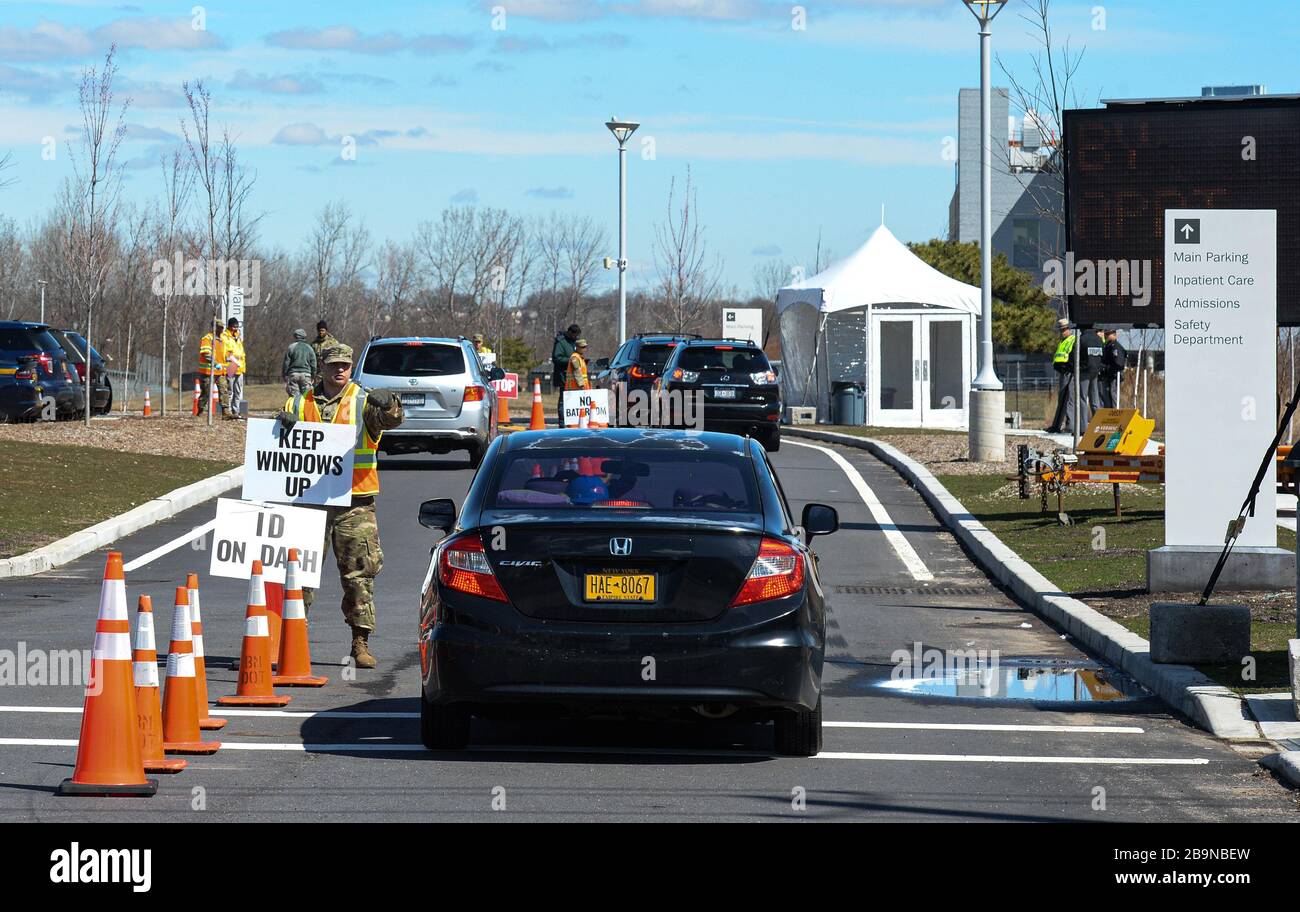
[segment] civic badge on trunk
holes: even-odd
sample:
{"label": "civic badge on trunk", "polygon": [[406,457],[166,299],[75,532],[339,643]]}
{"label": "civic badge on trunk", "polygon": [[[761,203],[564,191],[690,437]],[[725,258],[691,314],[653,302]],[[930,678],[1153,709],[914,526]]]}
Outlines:
{"label": "civic badge on trunk", "polygon": [[631,538],[611,538],[609,545],[611,554],[615,556],[628,556],[631,552],[632,542]]}

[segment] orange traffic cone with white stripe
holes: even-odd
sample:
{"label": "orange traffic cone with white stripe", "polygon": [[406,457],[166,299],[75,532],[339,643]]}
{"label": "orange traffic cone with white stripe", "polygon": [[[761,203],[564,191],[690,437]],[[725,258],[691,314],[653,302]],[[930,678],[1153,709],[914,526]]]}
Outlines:
{"label": "orange traffic cone with white stripe", "polygon": [[133,668],[138,726],[144,771],[160,773],[176,773],[186,768],[187,761],[180,759],[166,759],[164,752],[159,678],[151,596],[140,595],[138,601],[136,636],[133,658]]}
{"label": "orange traffic cone with white stripe", "polygon": [[278,661],[278,674],[271,679],[274,686],[323,687],[329,680],[325,677],[311,675],[311,663],[307,619],[302,590],[297,580],[298,550],[292,547],[288,553],[286,572],[281,648]]}
{"label": "orange traffic cone with white stripe", "polygon": [[187,577],[186,585],[190,614],[195,670],[196,692],[196,706],[200,730],[220,730],[226,726],[228,720],[212,717],[209,713],[209,698],[206,677],[206,665],[198,574],[190,573]]}
{"label": "orange traffic cone with white stripe", "polygon": [[545,413],[542,398],[540,382],[540,378],[535,378],[534,382],[532,408],[529,430],[543,430],[546,428],[545,419]]}
{"label": "orange traffic cone with white stripe", "polygon": [[589,429],[590,427],[588,411],[586,406],[580,406],[578,420],[578,429]]}
{"label": "orange traffic cone with white stripe", "polygon": [[147,386],[144,395],[143,417],[152,417],[152,412],[150,394],[150,390]]}
{"label": "orange traffic cone with white stripe", "polygon": [[201,396],[202,398],[200,381],[197,376],[195,379],[192,416],[197,417],[200,411]]}
{"label": "orange traffic cone with white stripe", "polygon": [[63,781],[55,793],[64,796],[153,796],[157,790],[157,779],[146,779],[136,721],[137,716],[124,576],[120,552],[109,552],[105,568],[89,680],[85,693],[76,764],[72,777]]}
{"label": "orange traffic cone with white stripe", "polygon": [[172,634],[168,657],[166,685],[163,700],[163,748],[166,753],[197,754],[212,754],[221,748],[220,742],[202,742],[200,733],[191,620],[188,599],[188,590],[181,585],[175,588],[175,606],[173,615]]}
{"label": "orange traffic cone with white stripe", "polygon": [[272,689],[270,646],[262,561],[254,559],[252,567],[237,690],[235,696],[220,697],[217,704],[240,706],[285,706],[292,697],[275,695]]}

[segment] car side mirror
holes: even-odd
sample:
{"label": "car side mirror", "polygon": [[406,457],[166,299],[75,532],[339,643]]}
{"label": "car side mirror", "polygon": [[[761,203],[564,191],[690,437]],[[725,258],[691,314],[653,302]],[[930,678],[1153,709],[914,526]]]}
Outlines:
{"label": "car side mirror", "polygon": [[505,372],[501,367],[493,366],[489,373],[489,377],[490,381],[499,381],[505,379]]}
{"label": "car side mirror", "polygon": [[801,524],[809,542],[814,536],[832,534],[838,530],[839,524],[837,511],[832,506],[816,503],[809,503],[803,508]]}
{"label": "car side mirror", "polygon": [[453,500],[445,498],[424,501],[420,506],[418,520],[426,528],[443,530],[447,534],[454,527],[456,520],[456,507]]}

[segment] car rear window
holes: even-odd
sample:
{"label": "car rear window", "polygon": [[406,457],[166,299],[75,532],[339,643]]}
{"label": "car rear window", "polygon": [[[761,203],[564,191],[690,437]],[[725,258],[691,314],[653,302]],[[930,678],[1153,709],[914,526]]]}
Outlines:
{"label": "car rear window", "polygon": [[752,466],[744,456],[732,453],[659,451],[632,455],[623,450],[575,449],[547,449],[545,453],[529,452],[508,455],[503,468],[485,502],[498,511],[547,509],[614,510],[621,509],[656,512],[730,513],[762,513]]}
{"label": "car rear window", "polygon": [[662,343],[658,344],[642,344],[638,358],[637,363],[644,368],[656,372],[661,372],[664,365],[676,346],[670,343]]}
{"label": "car rear window", "polygon": [[706,370],[717,370],[734,371],[740,373],[752,373],[769,370],[770,366],[766,356],[757,348],[725,346],[691,346],[681,353],[677,366],[685,370],[697,371]]}
{"label": "car rear window", "polygon": [[376,345],[370,347],[362,369],[363,374],[386,376],[444,376],[461,374],[466,371],[464,355],[459,346],[441,343],[412,342]]}
{"label": "car rear window", "polygon": [[43,351],[59,353],[64,352],[57,340],[46,330],[18,329],[0,329],[0,350],[23,352]]}

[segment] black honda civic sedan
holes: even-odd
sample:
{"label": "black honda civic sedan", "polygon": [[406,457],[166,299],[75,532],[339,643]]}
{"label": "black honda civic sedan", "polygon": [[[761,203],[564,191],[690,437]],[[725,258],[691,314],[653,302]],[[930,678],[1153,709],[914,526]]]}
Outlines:
{"label": "black honda civic sedan", "polygon": [[420,507],[420,523],[449,533],[434,547],[421,601],[419,643],[422,678],[422,740],[429,749],[461,749],[469,742],[471,717],[550,711],[578,715],[662,716],[668,714],[774,722],[776,750],[781,754],[811,756],[821,749],[821,681],[825,641],[825,604],[815,558],[806,541],[839,528],[833,507],[807,504],[797,526],[761,444],[732,434],[663,429],[615,428],[519,432],[493,442],[457,517],[452,500],[429,500]]}

